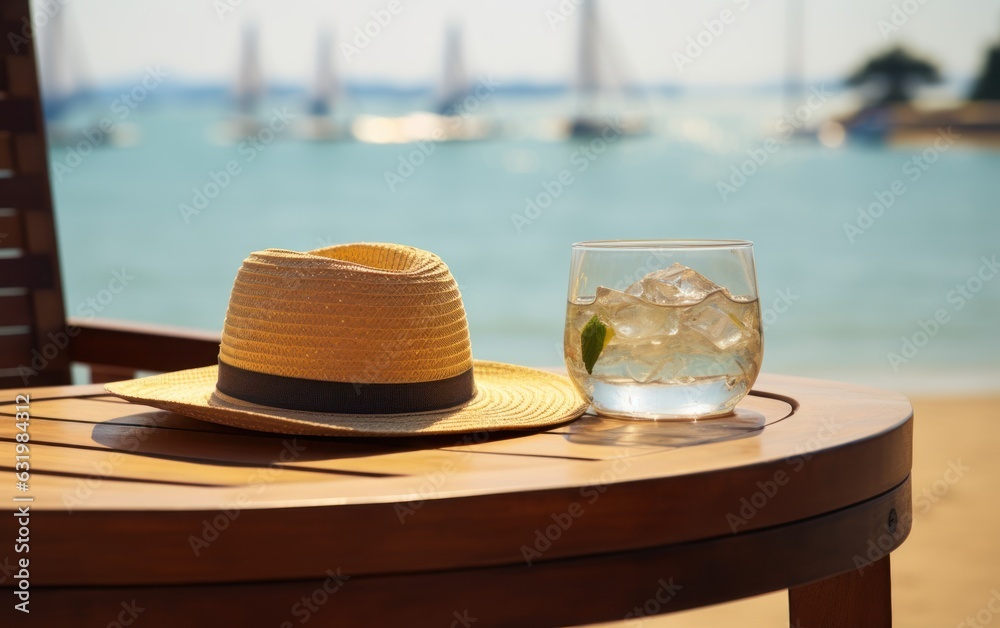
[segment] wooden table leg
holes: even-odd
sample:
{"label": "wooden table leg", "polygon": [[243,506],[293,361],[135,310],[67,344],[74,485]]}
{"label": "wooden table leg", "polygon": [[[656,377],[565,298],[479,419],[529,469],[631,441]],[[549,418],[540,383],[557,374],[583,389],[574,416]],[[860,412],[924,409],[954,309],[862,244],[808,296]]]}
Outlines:
{"label": "wooden table leg", "polygon": [[813,583],[789,589],[790,627],[795,628],[886,628],[892,626],[890,567],[889,555],[859,570],[854,570]]}

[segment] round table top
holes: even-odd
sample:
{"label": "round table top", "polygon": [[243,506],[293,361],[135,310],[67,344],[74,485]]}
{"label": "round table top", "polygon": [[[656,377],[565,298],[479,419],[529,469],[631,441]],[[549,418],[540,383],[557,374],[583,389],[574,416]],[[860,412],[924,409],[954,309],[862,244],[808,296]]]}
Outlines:
{"label": "round table top", "polygon": [[[754,532],[827,514],[880,496],[906,483],[911,465],[911,407],[903,396],[859,386],[784,376],[763,375],[733,416],[696,422],[619,421],[590,416],[545,432],[476,434],[446,437],[352,439],[285,436],[232,429],[117,400],[94,385],[30,390],[30,498],[34,514],[32,560],[47,565],[32,580],[37,585],[97,585],[240,582],[321,577],[332,565],[352,575],[406,573],[540,562],[676,545]],[[0,423],[0,466],[13,466],[18,428],[13,419]],[[8,391],[0,411],[13,418],[15,391]]]}

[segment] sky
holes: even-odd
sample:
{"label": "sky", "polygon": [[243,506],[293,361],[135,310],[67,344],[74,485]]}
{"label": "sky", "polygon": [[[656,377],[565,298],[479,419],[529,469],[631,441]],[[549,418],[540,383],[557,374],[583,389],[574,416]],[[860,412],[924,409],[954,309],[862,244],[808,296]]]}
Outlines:
{"label": "sky", "polygon": [[[407,83],[432,82],[441,73],[444,35],[448,24],[459,25],[463,34],[466,66],[469,75],[492,74],[502,81],[565,82],[573,73],[581,0],[269,0],[45,0],[57,6],[65,29],[63,54],[71,56],[87,84],[126,82],[143,74],[145,66],[159,64],[175,79],[197,83],[228,83],[234,80],[242,25],[251,20],[259,26],[264,77],[272,82],[307,83],[315,63],[317,30],[326,25],[335,35],[335,70],[344,80]],[[977,73],[986,47],[1000,40],[1000,0],[715,0],[703,1],[606,0],[597,3],[603,46],[633,82],[690,86],[759,84],[780,81],[785,74],[786,9],[795,2],[801,7],[803,31],[802,65],[807,81],[843,77],[871,53],[900,42],[938,63],[946,76],[965,78]],[[51,20],[37,30],[40,43],[57,31]],[[357,31],[376,33],[366,44]],[[343,43],[358,44],[354,51],[341,48]],[[46,2],[34,1],[36,13]]]}

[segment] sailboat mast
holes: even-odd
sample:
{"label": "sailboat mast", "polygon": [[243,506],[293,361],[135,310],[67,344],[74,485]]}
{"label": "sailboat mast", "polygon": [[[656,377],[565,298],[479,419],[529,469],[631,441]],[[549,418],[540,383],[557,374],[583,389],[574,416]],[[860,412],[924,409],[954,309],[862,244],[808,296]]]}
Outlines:
{"label": "sailboat mast", "polygon": [[578,95],[578,108],[582,111],[587,111],[593,107],[593,101],[599,89],[597,50],[598,40],[595,0],[584,0],[580,5],[580,28],[577,52],[577,65],[576,88]]}
{"label": "sailboat mast", "polygon": [[263,84],[260,66],[257,26],[249,23],[244,26],[236,91],[237,105],[240,112],[245,115],[252,115],[258,104],[263,91]]}
{"label": "sailboat mast", "polygon": [[804,28],[804,9],[802,0],[787,0],[786,9],[786,50],[785,105],[787,111],[792,111],[800,104],[802,88],[804,84],[803,56]]}
{"label": "sailboat mast", "polygon": [[330,29],[322,28],[319,32],[317,44],[317,53],[316,70],[309,107],[310,114],[316,116],[329,115],[332,109],[332,104],[336,97],[337,90],[332,61],[332,38]]}
{"label": "sailboat mast", "polygon": [[78,40],[65,8],[51,16],[45,28],[36,30],[39,37],[38,61],[41,67],[41,91],[44,97],[43,107],[47,116],[58,118],[82,95],[87,95],[89,87],[85,78],[86,74],[82,46]]}
{"label": "sailboat mast", "polygon": [[437,111],[441,115],[457,115],[460,103],[468,91],[463,56],[461,32],[457,26],[452,25],[447,32],[445,50],[443,62],[443,73]]}

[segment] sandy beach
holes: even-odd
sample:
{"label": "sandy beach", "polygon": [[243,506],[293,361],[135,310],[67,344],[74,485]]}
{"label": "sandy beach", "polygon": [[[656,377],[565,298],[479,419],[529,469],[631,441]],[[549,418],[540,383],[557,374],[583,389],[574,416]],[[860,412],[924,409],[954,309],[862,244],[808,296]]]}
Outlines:
{"label": "sandy beach", "polygon": [[[1000,395],[957,397],[911,397],[915,413],[913,483],[913,531],[901,548],[892,554],[893,603],[894,625],[908,628],[1000,625],[1000,561],[1000,537],[996,532],[1000,504],[997,500],[997,485],[1000,480],[1000,453],[996,448],[1000,440]],[[767,627],[788,626],[787,593],[782,591],[746,600],[648,619],[644,627],[697,628],[722,626]]]}

